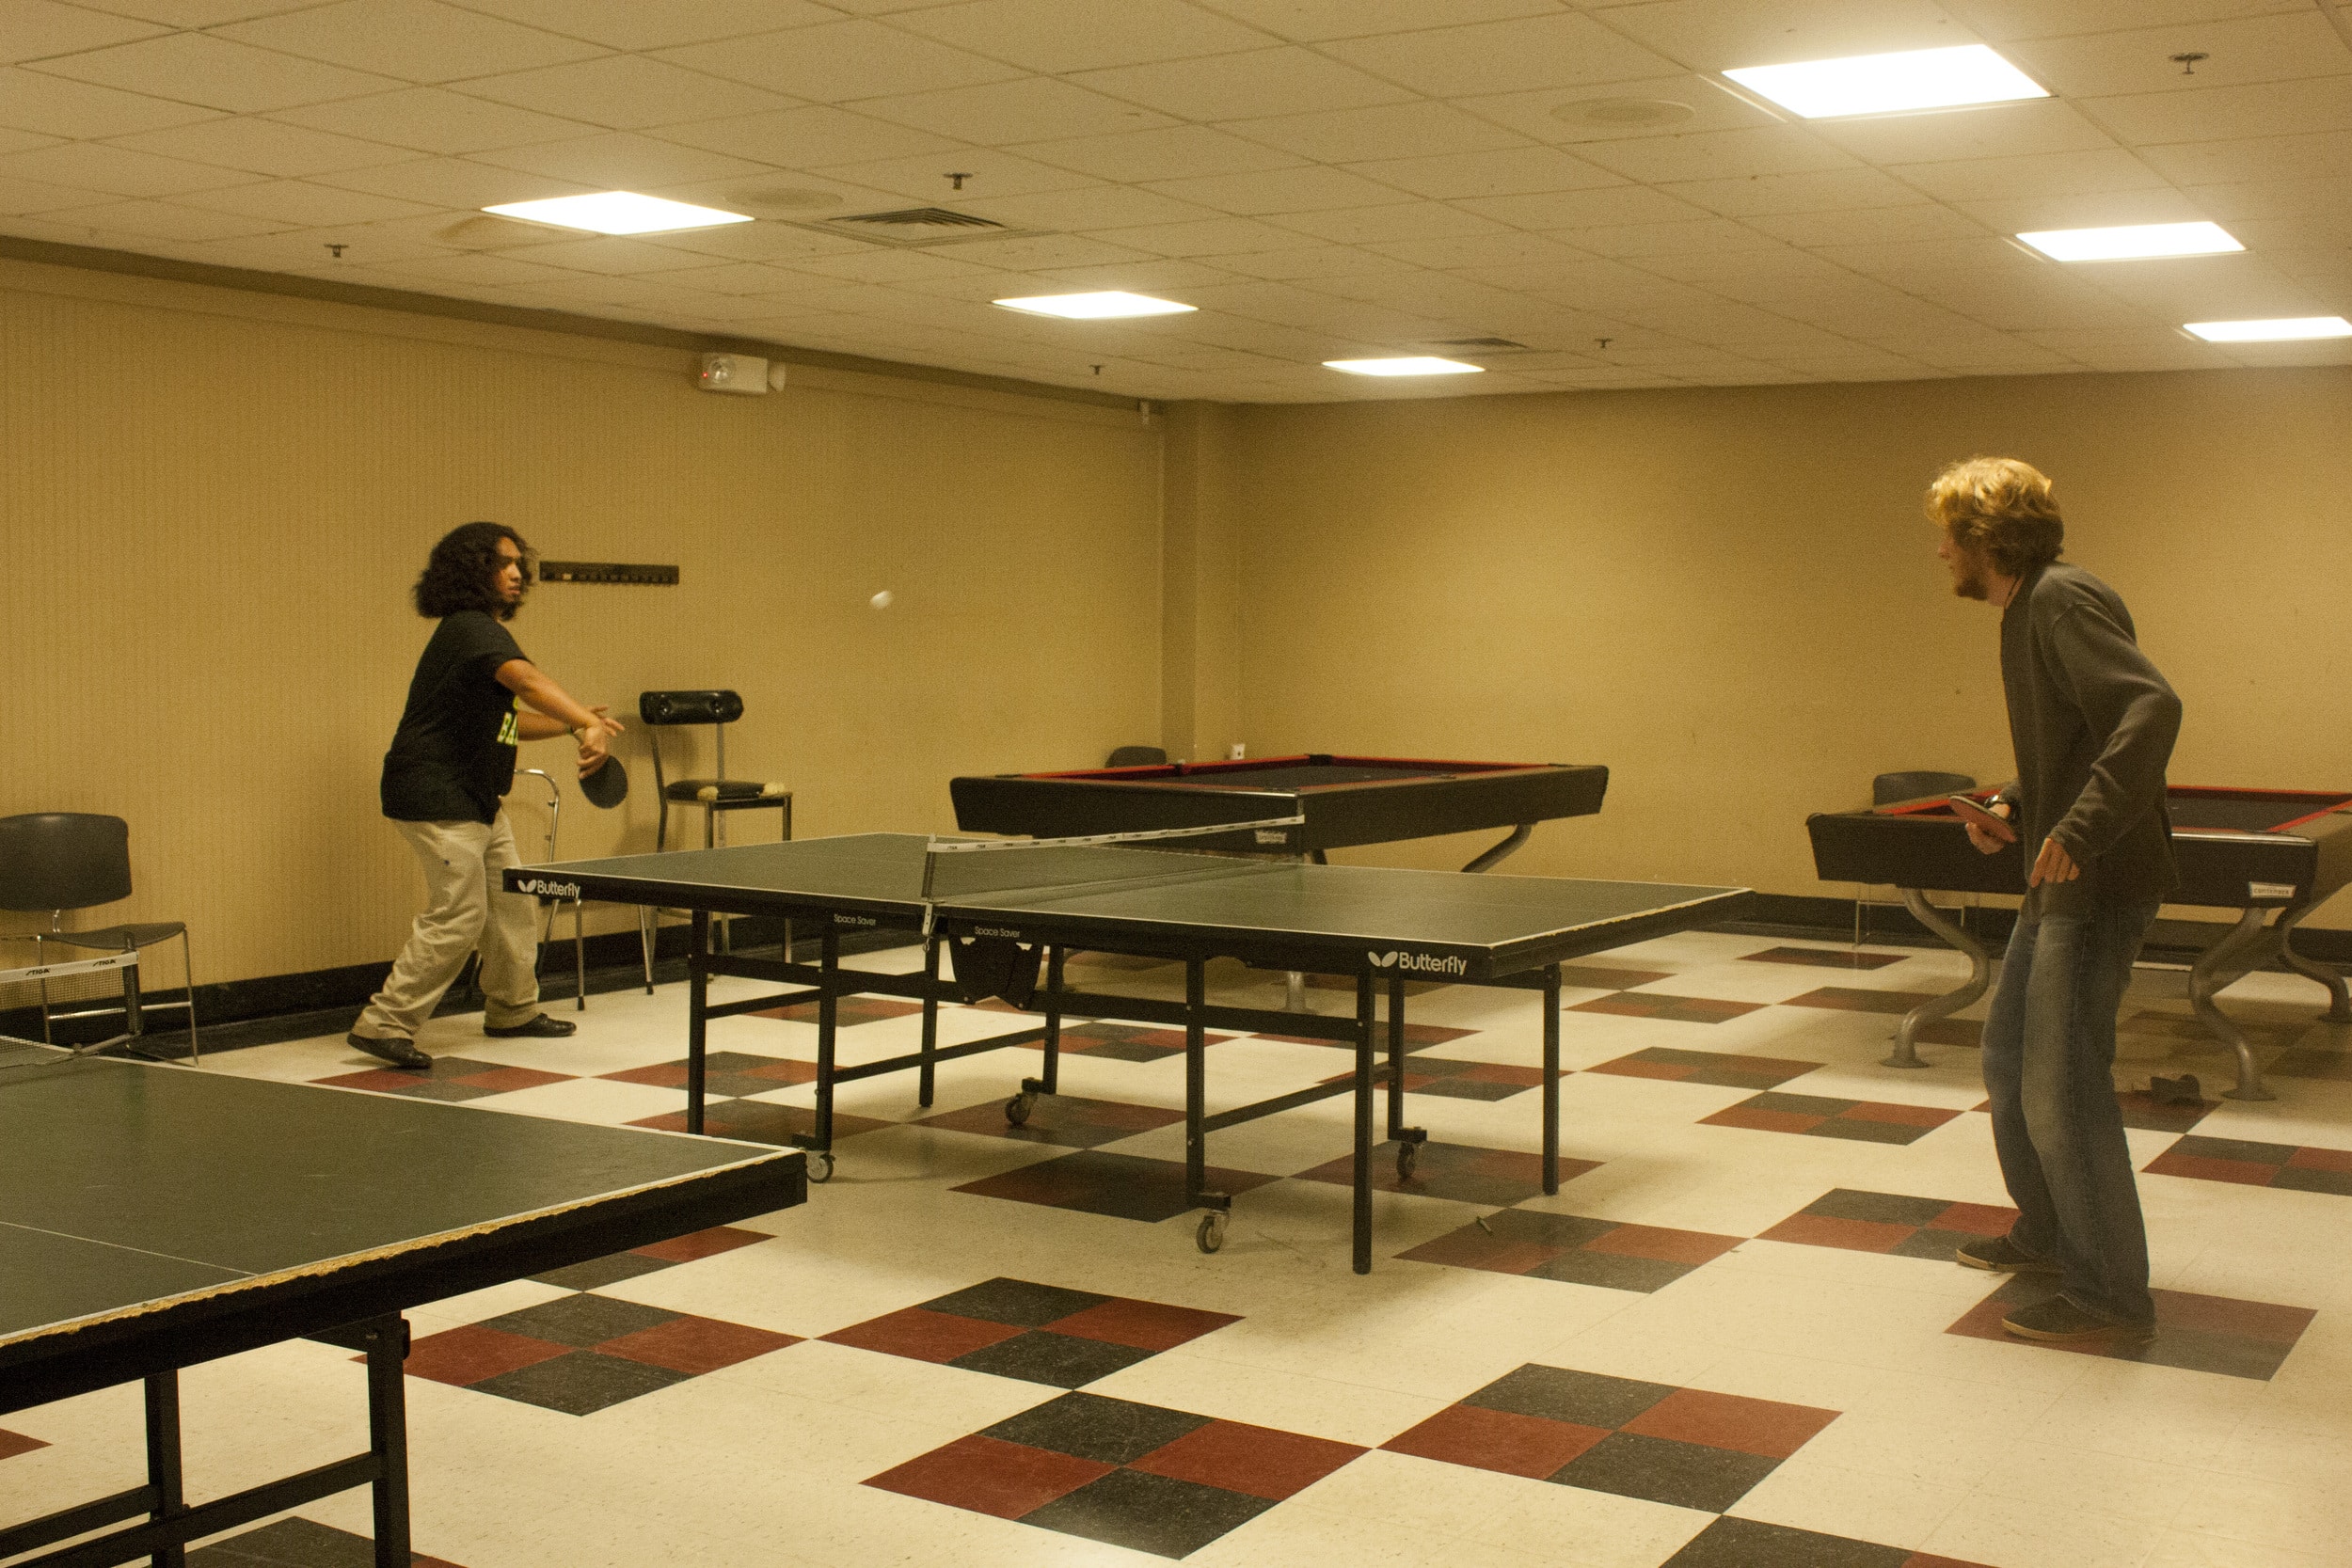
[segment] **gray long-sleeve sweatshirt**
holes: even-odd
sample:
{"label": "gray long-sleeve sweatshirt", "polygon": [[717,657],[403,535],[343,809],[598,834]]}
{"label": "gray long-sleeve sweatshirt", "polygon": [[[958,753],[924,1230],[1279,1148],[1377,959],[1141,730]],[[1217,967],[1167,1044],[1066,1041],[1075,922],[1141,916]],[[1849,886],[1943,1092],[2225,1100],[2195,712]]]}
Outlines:
{"label": "gray long-sleeve sweatshirt", "polygon": [[2182,704],[2167,681],[2137,645],[2131,615],[2112,588],[2078,566],[2058,561],[2028,575],[2002,615],[2000,660],[2018,776],[1999,791],[2017,817],[2029,866],[2045,837],[2056,837],[2081,868],[2079,881],[2054,886],[2042,898],[2049,913],[2090,898],[2128,903],[2153,898],[2178,885],[2167,816],[2165,772],[2179,727]]}

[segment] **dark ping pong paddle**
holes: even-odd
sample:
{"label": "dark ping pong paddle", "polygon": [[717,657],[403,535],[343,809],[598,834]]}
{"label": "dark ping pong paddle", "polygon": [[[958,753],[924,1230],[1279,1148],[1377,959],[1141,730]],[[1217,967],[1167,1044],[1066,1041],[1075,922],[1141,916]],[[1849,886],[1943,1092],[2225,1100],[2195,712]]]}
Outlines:
{"label": "dark ping pong paddle", "polygon": [[592,804],[608,809],[618,805],[627,798],[628,785],[627,773],[619,758],[609,755],[600,767],[580,780],[580,790]]}

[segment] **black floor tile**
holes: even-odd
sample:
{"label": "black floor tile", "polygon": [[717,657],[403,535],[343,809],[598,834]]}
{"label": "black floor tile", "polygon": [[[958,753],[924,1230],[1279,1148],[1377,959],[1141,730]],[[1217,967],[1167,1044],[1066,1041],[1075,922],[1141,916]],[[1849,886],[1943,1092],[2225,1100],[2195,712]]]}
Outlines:
{"label": "black floor tile", "polygon": [[1807,1132],[1812,1135],[1907,1147],[1935,1129],[1906,1123],[1881,1122],[1861,1117],[1831,1117]]}
{"label": "black floor tile", "polygon": [[487,1393],[566,1414],[585,1416],[686,1380],[690,1374],[586,1351],[576,1352],[469,1385],[474,1391]]}
{"label": "black floor tile", "polygon": [[1022,1327],[1040,1327],[1108,1301],[1107,1296],[1000,1276],[919,1305],[928,1310]]}
{"label": "black floor tile", "polygon": [[947,1363],[954,1367],[1073,1390],[1150,1357],[1156,1353],[1089,1339],[1034,1330],[961,1355]]}
{"label": "black floor tile", "polygon": [[1963,1243],[1985,1239],[1976,1233],[1923,1227],[1892,1248],[1891,1255],[1918,1259],[1950,1261],[1957,1248]]}
{"label": "black floor tile", "polygon": [[1445,1077],[1433,1080],[1412,1092],[1428,1095],[1494,1102],[1526,1092],[1531,1085],[1454,1077]]}
{"label": "black floor tile", "polygon": [[665,1260],[642,1257],[627,1252],[620,1252],[532,1276],[538,1282],[581,1291],[591,1291],[674,1266]]}
{"label": "black floor tile", "polygon": [[2270,1184],[2274,1188],[2329,1194],[2339,1196],[2352,1196],[2352,1172],[2313,1169],[2292,1165],[2282,1165]]}
{"label": "black floor tile", "polygon": [[1672,1386],[1532,1364],[1522,1367],[1466,1397],[1461,1402],[1478,1407],[1559,1420],[1590,1427],[1614,1429],[1630,1420],[1676,1391]]}
{"label": "black floor tile", "polygon": [[190,1568],[373,1568],[374,1555],[373,1541],[301,1518],[285,1518],[236,1537],[192,1551],[186,1559]]}
{"label": "black floor tile", "polygon": [[1210,1422],[1208,1418],[1085,1393],[1069,1393],[986,1429],[981,1435],[1106,1464],[1126,1465]]}
{"label": "black floor tile", "polygon": [[1778,1465],[1778,1460],[1704,1446],[1617,1431],[1550,1476],[1553,1482],[1676,1506],[1719,1513],[1734,1504]]}
{"label": "black floor tile", "polygon": [[1645,1293],[1652,1292],[1693,1271],[1697,1264],[1581,1249],[1573,1249],[1526,1271],[1528,1276]]}
{"label": "black floor tile", "polygon": [[579,1294],[487,1320],[483,1326],[559,1344],[586,1347],[672,1321],[681,1314],[600,1295]]}
{"label": "black floor tile", "polygon": [[1506,1209],[1487,1216],[1486,1231],[1500,1240],[1566,1248],[1580,1246],[1617,1227],[1618,1222],[1537,1211]]}
{"label": "black floor tile", "polygon": [[2274,1376],[2292,1346],[2239,1336],[2166,1324],[2153,1339],[2121,1351],[2119,1358],[2250,1379],[2268,1380]]}
{"label": "black floor tile", "polygon": [[1803,1213],[1879,1223],[1926,1226],[1940,1216],[1951,1206],[1950,1200],[1836,1188],[1804,1208]]}
{"label": "black floor tile", "polygon": [[1899,1568],[1914,1555],[1909,1550],[1744,1519],[1725,1517],[1712,1522],[1661,1568]]}
{"label": "black floor tile", "polygon": [[1193,1482],[1129,1470],[1114,1471],[1024,1516],[1024,1523],[1170,1559],[1180,1559],[1216,1540],[1275,1505],[1273,1501]]}
{"label": "black floor tile", "polygon": [[1792,1114],[1836,1117],[1854,1104],[1851,1101],[1773,1091],[1759,1094],[1744,1103],[1746,1108]]}

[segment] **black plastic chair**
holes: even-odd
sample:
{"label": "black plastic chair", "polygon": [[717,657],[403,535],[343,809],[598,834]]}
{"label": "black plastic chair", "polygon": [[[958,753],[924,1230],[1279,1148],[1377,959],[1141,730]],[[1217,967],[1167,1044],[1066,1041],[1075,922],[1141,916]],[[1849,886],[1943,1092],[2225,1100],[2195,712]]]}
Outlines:
{"label": "black plastic chair", "polygon": [[135,1037],[146,1011],[186,1010],[191,1060],[201,1062],[190,943],[186,925],[177,922],[129,923],[85,930],[63,929],[62,913],[112,904],[133,893],[126,821],[112,816],[73,813],[36,813],[0,818],[0,910],[50,912],[50,929],[24,934],[39,946],[49,943],[115,952],[136,951],[177,937],[183,945],[186,1000],[152,1004],[141,1000],[135,967],[124,967],[122,1005],[55,1012],[43,983],[41,1006],[44,1042],[51,1039],[51,1022],[122,1013],[127,1032]]}
{"label": "black plastic chair", "polygon": [[1159,747],[1136,745],[1119,747],[1110,752],[1105,767],[1118,768],[1166,764],[1168,760],[1167,752]]}
{"label": "black plastic chair", "polygon": [[[1876,807],[1975,789],[1977,782],[1971,775],[1941,770],[1898,770],[1876,775],[1872,782],[1872,805]],[[1868,899],[1867,887],[1856,900],[1853,942],[1858,947],[1866,933],[1866,908],[1882,901]]]}
{"label": "black plastic chair", "polygon": [[[672,805],[702,807],[704,815],[704,848],[725,845],[724,816],[741,810],[778,810],[781,841],[793,838],[793,794],[781,784],[731,779],[726,776],[725,728],[743,715],[743,702],[731,689],[642,691],[638,716],[647,728],[654,767],[659,812],[656,850],[666,849],[667,821]],[[708,725],[715,729],[716,777],[670,780],[666,775],[660,732],[668,727]],[[653,990],[653,952],[660,911],[649,907],[641,911],[641,950],[646,991]],[[721,917],[722,946],[729,942],[725,917]]]}

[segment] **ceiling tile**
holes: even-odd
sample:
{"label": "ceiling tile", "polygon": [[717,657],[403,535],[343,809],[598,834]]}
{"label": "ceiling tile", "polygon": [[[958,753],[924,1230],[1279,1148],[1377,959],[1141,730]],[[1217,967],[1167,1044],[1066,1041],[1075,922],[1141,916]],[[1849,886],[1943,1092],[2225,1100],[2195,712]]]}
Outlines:
{"label": "ceiling tile", "polygon": [[2189,142],[2352,130],[2352,73],[2296,80],[2089,100],[2082,107],[2124,140],[2137,145]]}
{"label": "ceiling tile", "polygon": [[1485,217],[1437,202],[1422,201],[1361,208],[1277,215],[1270,222],[1340,244],[1363,244],[1441,238],[1500,231],[1501,226]]}
{"label": "ceiling tile", "polygon": [[818,4],[813,0],[693,0],[693,4],[649,4],[644,0],[465,0],[469,8],[617,49],[646,50],[750,35],[838,20],[843,8]]}
{"label": "ceiling tile", "polygon": [[[663,140],[730,153],[781,168],[800,170],[858,165],[876,160],[912,157],[957,150],[955,143],[940,136],[823,104],[661,128]],[[961,161],[950,158],[944,166],[961,168]]]}
{"label": "ceiling tile", "polygon": [[171,27],[202,28],[258,16],[298,9],[313,0],[73,0],[74,4],[89,9],[142,20]]}
{"label": "ceiling tile", "polygon": [[1172,181],[1154,184],[1152,188],[1173,198],[1240,215],[1249,216],[1338,209],[1409,199],[1403,192],[1334,168],[1302,167],[1264,172]]}
{"label": "ceiling tile", "polygon": [[1920,296],[2001,332],[2146,325],[2144,311],[2092,286],[2059,276],[2033,278],[1963,277],[1947,278],[1914,288]]}
{"label": "ceiling tile", "polygon": [[263,112],[352,97],[403,85],[391,77],[300,59],[205,34],[183,33],[42,61],[41,71],[231,112]]}
{"label": "ceiling tile", "polygon": [[2026,197],[1958,203],[1955,209],[2001,234],[2057,229],[2194,221],[2216,216],[2186,195],[2167,185],[2132,191],[2086,193],[2067,196]]}
{"label": "ceiling tile", "polygon": [[2130,151],[2117,150],[1899,166],[1887,171],[1931,197],[1951,202],[2036,196],[2058,196],[2150,188],[2164,185],[2164,179]]}
{"label": "ceiling tile", "polygon": [[707,260],[642,240],[617,236],[565,237],[563,231],[542,228],[538,230],[545,243],[502,252],[537,264],[605,275],[627,276],[675,273],[707,269]]}
{"label": "ceiling tile", "polygon": [[90,205],[107,200],[106,195],[87,188],[63,185],[0,174],[0,214],[21,214],[43,213]]}
{"label": "ceiling tile", "polygon": [[1423,103],[1237,121],[1227,128],[1238,134],[1314,159],[1334,163],[1473,151],[1525,145],[1524,138],[1443,103]]}
{"label": "ceiling tile", "polygon": [[1381,242],[1368,247],[1385,256],[1422,267],[1442,269],[1547,264],[1565,266],[1592,261],[1592,256],[1551,238],[1522,232],[1504,232],[1394,242]]}
{"label": "ceiling tile", "polygon": [[[945,202],[1022,196],[1088,187],[1094,182],[1083,174],[993,150],[957,148],[952,157],[931,154],[830,166],[825,171],[829,176],[904,196]],[[953,171],[967,175],[960,192],[946,176]]]}
{"label": "ceiling tile", "polygon": [[1920,192],[1887,174],[1867,167],[1807,173],[1671,182],[1657,188],[1724,216],[1749,216],[1914,204],[1931,199]]}
{"label": "ceiling tile", "polygon": [[1429,0],[1199,0],[1204,8],[1296,40],[1314,41],[1429,29],[1436,15],[1458,24],[1558,13],[1560,0],[1443,0],[1442,12],[1434,11]]}
{"label": "ceiling tile", "polygon": [[2073,105],[2058,99],[1936,113],[1825,121],[1810,128],[1823,140],[1880,166],[2091,150],[2113,147],[2115,141]]}
{"label": "ceiling tile", "polygon": [[2202,141],[2145,149],[2141,155],[2145,163],[2181,185],[2282,180],[2329,180],[2352,176],[2352,133],[2334,133],[2217,141]]}
{"label": "ceiling tile", "polygon": [[1086,230],[1110,244],[1125,244],[1107,230],[1127,230],[1138,226],[1220,220],[1212,211],[1146,190],[1105,183],[1076,190],[956,202],[957,209],[1017,227],[1068,231]]}
{"label": "ceiling tile", "polygon": [[2138,28],[2206,23],[2251,16],[2310,9],[2304,0],[2133,0],[2128,12],[2120,12],[2112,0],[1944,0],[1945,8],[1988,40],[2033,39],[2109,32],[2124,18]]}
{"label": "ceiling tile", "polygon": [[954,247],[955,259],[1018,271],[1032,271],[1048,267],[1070,267],[1152,258],[1093,239],[1075,235],[1054,235],[1030,238],[982,240],[959,244]]}
{"label": "ceiling tile", "polygon": [[2311,213],[2352,210],[2352,173],[2333,180],[2280,181],[2191,186],[2181,195],[2195,206],[2198,215],[2220,221],[2249,218],[2292,217]]}
{"label": "ceiling tile", "polygon": [[660,59],[815,102],[835,103],[885,95],[902,95],[1003,81],[1021,76],[1019,69],[872,21],[854,20],[660,52]]}
{"label": "ceiling tile", "polygon": [[1411,90],[1384,82],[1303,48],[1288,47],[1085,73],[1072,79],[1084,87],[1193,120],[1229,120],[1298,112],[1339,110],[1411,101]]}
{"label": "ceiling tile", "polygon": [[1702,218],[1694,221],[1637,224],[1586,228],[1562,231],[1558,237],[1565,243],[1605,258],[1629,259],[1653,255],[1689,256],[1732,252],[1779,252],[1786,248],[1781,242],[1728,218]]}
{"label": "ceiling tile", "polygon": [[1793,125],[1781,125],[1741,130],[1581,144],[1579,153],[1594,162],[1633,179],[1647,182],[1800,173],[1858,166],[1854,158]]}
{"label": "ceiling tile", "polygon": [[794,106],[794,101],[756,87],[638,55],[615,55],[530,71],[469,80],[460,88],[465,94],[609,128],[636,129],[743,115]]}
{"label": "ceiling tile", "polygon": [[1429,30],[1326,43],[1324,51],[1361,69],[1432,95],[1450,98],[1537,90],[1592,83],[1638,80],[1675,73],[1677,61],[1651,52],[1589,17],[1565,12],[1504,21],[1462,24]]}
{"label": "ceiling tile", "polygon": [[69,143],[0,156],[0,175],[127,197],[169,197],[252,182],[253,175],[96,143]]}
{"label": "ceiling tile", "polygon": [[1042,271],[1033,276],[1042,280],[1077,289],[1129,290],[1169,298],[1186,290],[1232,281],[1234,275],[1221,268],[1188,261],[1158,260]]}
{"label": "ceiling tile", "polygon": [[2026,330],[2017,336],[2060,354],[2092,370],[2121,372],[2217,368],[2232,363],[2220,349],[2200,342],[2176,329],[2142,327],[2135,328]]}
{"label": "ceiling tile", "polygon": [[1140,182],[1256,172],[1298,164],[1298,157],[1203,126],[1184,125],[1119,134],[1021,145],[1017,150],[1032,159],[1080,170],[1104,180]]}
{"label": "ceiling tile", "polygon": [[1440,199],[1518,195],[1625,184],[1623,178],[1554,148],[1519,147],[1490,150],[1349,165],[1351,171],[1425,197]]}
{"label": "ceiling tile", "polygon": [[10,63],[86,51],[152,36],[161,30],[156,24],[47,0],[11,0],[6,10],[6,26],[0,29],[0,63]]}
{"label": "ceiling tile", "polygon": [[1793,245],[1806,246],[1983,238],[1986,225],[1952,209],[1931,203],[1804,214],[1758,215],[1746,219],[1750,227]]}
{"label": "ceiling tile", "polygon": [[481,14],[436,0],[344,0],[336,4],[222,27],[214,36],[327,63],[389,74],[414,83],[440,83],[455,78],[517,71],[584,58],[600,53],[599,46]]}
{"label": "ceiling tile", "polygon": [[434,153],[469,153],[577,137],[594,128],[573,121],[478,100],[438,88],[423,87],[285,111],[271,118],[307,127]]}
{"label": "ceiling tile", "polygon": [[973,3],[914,10],[896,17],[894,24],[1031,71],[1053,74],[1189,58],[1260,48],[1274,40],[1262,31],[1177,0],[1122,0],[1108,8],[1094,0],[977,0]]}
{"label": "ceiling tile", "polygon": [[[1575,142],[1656,135],[1665,129],[1683,134],[1775,124],[1775,118],[1702,76],[1688,73],[1600,85],[1460,99],[1456,106],[1537,139],[1551,142]],[[1575,116],[1577,105],[1639,99],[1687,109],[1688,117],[1664,123],[1589,122]]]}
{"label": "ceiling tile", "polygon": [[273,181],[191,195],[183,198],[188,205],[277,220],[302,227],[368,222],[425,214],[429,210],[414,203],[299,181]]}
{"label": "ceiling tile", "polygon": [[198,241],[248,237],[295,227],[289,223],[215,212],[164,201],[134,200],[72,209],[47,214],[56,221],[86,224],[112,234]]}
{"label": "ceiling tile", "polygon": [[664,235],[652,242],[681,251],[736,261],[776,261],[797,266],[809,258],[863,253],[874,248],[862,241],[830,232],[821,232],[781,222],[764,221]]}
{"label": "ceiling tile", "polygon": [[1294,233],[1253,219],[1219,216],[1197,221],[1091,231],[1091,237],[1143,252],[1172,257],[1228,257],[1250,252],[1310,245],[1314,242]]}
{"label": "ceiling tile", "polygon": [[763,165],[708,150],[632,134],[615,133],[479,154],[479,161],[565,180],[575,180],[600,189],[633,189],[767,172]]}
{"label": "ceiling tile", "polygon": [[1799,7],[1779,0],[1663,0],[1660,3],[1615,7],[1605,13],[1607,24],[1686,67],[1713,72],[1740,67],[1950,46],[1979,41],[1933,0],[1810,0]]}
{"label": "ceiling tile", "polygon": [[198,122],[216,118],[213,110],[125,90],[80,82],[34,71],[0,68],[0,126],[73,139],[100,138]]}
{"label": "ceiling tile", "polygon": [[2003,237],[1979,232],[1975,237],[1920,241],[1899,241],[1814,246],[1814,254],[1856,272],[1880,277],[1931,277],[1952,274],[1981,276],[2008,275],[2042,277],[2058,265]]}
{"label": "ceiling tile", "polygon": [[296,177],[415,161],[413,150],[253,118],[238,117],[112,139],[115,146],[279,177]]}
{"label": "ceiling tile", "polygon": [[1238,275],[1276,281],[1317,281],[1377,273],[1392,273],[1413,270],[1413,264],[1366,249],[1320,242],[1310,236],[1292,233],[1283,236],[1295,248],[1282,248],[1217,257],[1216,264]]}
{"label": "ceiling tile", "polygon": [[316,183],[380,195],[438,208],[474,210],[496,204],[580,193],[593,187],[578,182],[554,180],[464,160],[427,157],[409,162],[355,170],[321,172],[312,178]]}
{"label": "ceiling tile", "polygon": [[63,139],[36,133],[0,127],[0,152],[25,150],[40,147],[56,145]]}
{"label": "ceiling tile", "polygon": [[1710,215],[1703,209],[1648,186],[1623,185],[1575,192],[1548,193],[1494,198],[1466,198],[1457,205],[1519,229],[1540,231],[1574,228],[1697,220]]}
{"label": "ceiling tile", "polygon": [[[2291,14],[2246,17],[2169,27],[2137,27],[2090,36],[2021,42],[2004,53],[2045,86],[2073,99],[2180,91],[2352,71],[2352,57],[2317,9],[2304,8]],[[2207,55],[2185,68],[2169,56],[2190,52]]]}
{"label": "ceiling tile", "polygon": [[899,123],[989,147],[1152,128],[1174,123],[1168,117],[1053,79],[1034,77],[1022,80],[944,91],[871,99],[859,104],[861,111]]}

